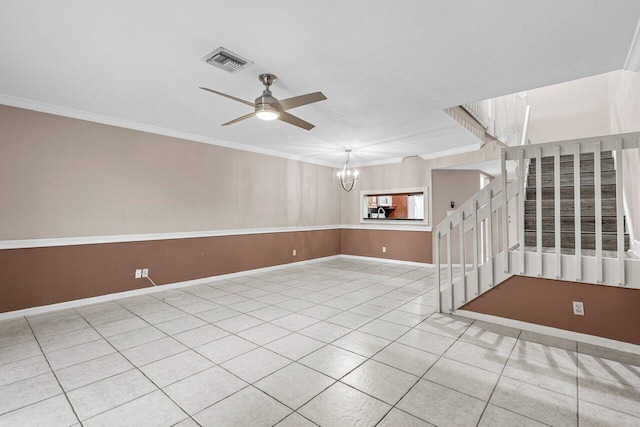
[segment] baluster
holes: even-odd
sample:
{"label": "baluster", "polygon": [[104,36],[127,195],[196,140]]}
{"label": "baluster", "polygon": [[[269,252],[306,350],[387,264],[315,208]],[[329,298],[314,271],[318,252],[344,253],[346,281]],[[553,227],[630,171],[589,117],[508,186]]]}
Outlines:
{"label": "baluster", "polygon": [[574,219],[575,227],[574,225],[575,235],[575,263],[576,281],[580,281],[582,277],[581,237],[581,194],[580,159],[580,144],[576,144],[574,147]]}
{"label": "baluster", "polygon": [[599,141],[594,143],[594,181],[595,203],[595,228],[596,250],[596,258],[597,280],[599,284],[603,282],[603,272],[602,249],[602,226],[601,203],[602,199],[601,188],[601,142]]}
{"label": "baluster", "polygon": [[441,290],[441,273],[440,252],[441,248],[440,247],[440,241],[441,235],[439,229],[437,229],[435,239],[435,255],[436,277],[438,289],[437,302],[437,306],[438,312],[442,313]]}
{"label": "baluster", "polygon": [[622,154],[622,140],[615,141],[616,189],[617,240],[618,262],[618,282],[619,286],[625,286],[625,268],[624,231],[624,217],[623,194],[623,177]]}
{"label": "baluster", "polygon": [[450,314],[454,309],[453,292],[453,276],[451,240],[451,235],[453,226],[450,219],[447,226],[447,243],[448,275],[448,282],[450,295],[450,299],[449,304],[450,302],[449,310]]}
{"label": "baluster", "polygon": [[466,265],[465,252],[466,248],[465,241],[465,234],[464,219],[465,221],[464,209],[460,209],[460,257],[459,261],[461,270],[461,285],[463,294],[462,296],[461,303],[464,304],[466,299]]}
{"label": "baluster", "polygon": [[473,226],[473,264],[474,272],[476,283],[476,290],[475,294],[476,296],[480,294],[480,287],[479,266],[478,257],[479,259],[478,250],[478,228],[479,224],[478,217],[478,200],[474,198],[473,203],[473,219],[474,217]]}
{"label": "baluster", "polygon": [[517,215],[518,235],[520,255],[520,275],[525,273],[525,229],[525,220],[524,222],[525,214],[525,195],[524,170],[525,166],[524,153],[524,148],[519,151],[518,187],[517,204]]}
{"label": "baluster", "polygon": [[492,226],[493,208],[492,206],[493,190],[489,188],[488,194],[488,198],[487,205],[488,209],[487,226],[487,258],[489,266],[489,287],[492,287],[494,284],[494,278],[493,249],[493,241]]}
{"label": "baluster", "polygon": [[536,155],[536,246],[538,270],[538,275],[540,278],[543,274],[542,238],[542,194],[541,177],[542,173],[541,160],[542,156],[541,155],[542,151],[540,147],[538,147]]}
{"label": "baluster", "polygon": [[507,184],[506,155],[506,151],[503,149],[501,153],[501,165],[502,197],[503,202],[502,211],[502,241],[503,243],[502,248],[504,255],[504,272],[508,274],[510,270],[509,265],[508,240],[509,236],[508,229],[508,207]]}
{"label": "baluster", "polygon": [[558,144],[554,149],[554,190],[555,228],[554,226],[555,234],[555,264],[556,278],[560,279],[562,275],[561,260],[561,205],[560,182],[560,147]]}

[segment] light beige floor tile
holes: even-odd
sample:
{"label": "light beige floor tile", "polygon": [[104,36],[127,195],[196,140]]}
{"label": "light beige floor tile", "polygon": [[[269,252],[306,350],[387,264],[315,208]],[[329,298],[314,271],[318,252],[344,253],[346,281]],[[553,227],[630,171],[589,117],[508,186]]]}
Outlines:
{"label": "light beige floor tile", "polygon": [[154,341],[168,336],[153,326],[149,326],[144,328],[138,329],[128,332],[107,338],[107,339],[117,350],[121,351]]}
{"label": "light beige floor tile", "polygon": [[6,346],[0,348],[0,365],[36,356],[42,354],[37,342],[35,340]]}
{"label": "light beige floor tile", "polygon": [[298,331],[305,328],[310,326],[319,322],[319,320],[312,317],[307,316],[297,313],[292,313],[284,316],[270,322],[273,324],[292,331]]}
{"label": "light beige floor tile", "polygon": [[5,413],[57,395],[62,393],[60,386],[52,373],[45,374],[0,387],[0,415]]}
{"label": "light beige floor tile", "polygon": [[329,307],[322,305],[315,305],[311,303],[308,303],[307,308],[301,310],[299,313],[300,314],[320,320],[324,320],[335,315],[340,313],[342,311],[335,308]]}
{"label": "light beige floor tile", "polygon": [[466,364],[488,370],[497,373],[501,373],[508,359],[507,355],[482,347],[460,341],[456,341],[446,352],[443,357],[458,361]]}
{"label": "light beige floor tile", "polygon": [[354,331],[333,342],[333,345],[367,357],[371,357],[392,342],[391,341],[383,338],[378,337],[357,331]]}
{"label": "light beige floor tile", "polygon": [[623,363],[636,366],[640,366],[640,354],[634,354],[593,345],[582,343],[578,343],[578,353],[585,354]]}
{"label": "light beige floor tile", "polygon": [[140,368],[143,373],[159,387],[164,387],[197,373],[215,366],[211,361],[192,350],[187,351],[168,357],[146,365]]}
{"label": "light beige floor tile", "polygon": [[[517,339],[516,337],[500,334],[484,327],[476,327],[476,322],[471,326],[460,336],[459,340],[496,351],[509,355],[516,343]],[[503,332],[509,332],[508,330]]]}
{"label": "light beige floor tile", "polygon": [[406,326],[377,319],[376,319],[358,329],[363,332],[390,340],[395,340],[410,330],[410,328]]}
{"label": "light beige floor tile", "polygon": [[49,335],[38,338],[38,341],[42,349],[46,353],[51,353],[58,350],[97,340],[103,338],[92,328],[84,328],[54,335]]}
{"label": "light beige floor tile", "polygon": [[200,427],[192,418],[188,418],[178,423],[171,427]]}
{"label": "light beige floor tile", "polygon": [[[291,413],[290,409],[258,390],[252,387],[248,387],[195,415],[194,417],[203,427],[216,426],[240,427],[253,426],[258,427],[263,426],[265,427],[272,426],[284,418]],[[251,410],[246,410],[246,408],[251,408]]]}
{"label": "light beige floor tile", "polygon": [[510,426],[527,427],[542,427],[546,425],[539,422],[491,404],[489,404],[486,409],[479,424],[480,427]]}
{"label": "light beige floor tile", "polygon": [[577,397],[577,370],[575,366],[571,369],[565,369],[541,363],[534,359],[512,358],[508,360],[503,372],[504,376],[511,378],[567,395],[573,397]]}
{"label": "light beige floor tile", "polygon": [[261,346],[269,343],[292,333],[290,330],[268,323],[263,324],[240,332],[237,335],[254,343]]}
{"label": "light beige floor tile", "polygon": [[373,360],[368,360],[343,378],[340,381],[355,388],[394,406],[418,380],[418,377],[407,373]]}
{"label": "light beige floor tile", "polygon": [[259,325],[265,322],[258,319],[245,314],[241,314],[236,316],[216,322],[215,325],[220,328],[232,333],[236,333]]}
{"label": "light beige floor tile", "polygon": [[432,425],[409,414],[398,409],[394,408],[385,417],[376,427],[400,427],[398,426],[407,427],[428,427]]}
{"label": "light beige floor tile", "polygon": [[577,350],[577,342],[571,340],[555,337],[534,332],[527,331],[523,330],[519,336],[519,340],[527,341],[545,345],[562,349],[574,352],[578,351]]}
{"label": "light beige floor tile", "polygon": [[321,392],[335,382],[335,380],[318,372],[299,364],[294,363],[266,377],[254,384],[258,388],[294,410],[298,408]]}
{"label": "light beige floor tile", "polygon": [[438,356],[418,349],[394,342],[374,356],[373,359],[394,367],[417,376],[421,376],[438,360]]}
{"label": "light beige floor tile", "polygon": [[169,335],[175,335],[180,333],[186,331],[197,328],[208,324],[201,319],[194,316],[184,316],[164,322],[156,324],[155,326],[162,331]]}
{"label": "light beige floor tile", "polygon": [[580,376],[578,382],[579,399],[604,407],[629,414],[636,417],[640,417],[640,387],[622,384],[605,380],[605,379],[587,376]]}
{"label": "light beige floor tile", "polygon": [[320,349],[299,360],[300,363],[316,370],[336,379],[340,378],[364,362],[366,358],[357,354],[348,351],[331,345],[328,345]]}
{"label": "light beige floor tile", "polygon": [[576,399],[568,396],[505,377],[502,377],[499,381],[498,385],[491,399],[490,403],[508,410],[550,425],[576,425],[577,421],[577,403]]}
{"label": "light beige floor tile", "polygon": [[156,388],[143,374],[136,370],[130,370],[72,391],[67,394],[72,405],[81,421],[87,420],[87,419],[156,390]]}
{"label": "light beige floor tile", "polygon": [[207,324],[208,325],[203,326],[180,333],[172,337],[188,347],[192,348],[200,346],[227,336],[229,335],[229,333],[215,326]]}
{"label": "light beige floor tile", "polygon": [[194,349],[196,351],[206,357],[213,362],[219,364],[231,359],[256,348],[256,345],[248,341],[233,335],[231,335],[198,347]]}
{"label": "light beige floor tile", "polygon": [[38,355],[33,357],[12,362],[6,364],[0,365],[0,387],[46,373],[51,372],[48,363],[43,355]]}
{"label": "light beige floor tile", "polygon": [[341,326],[325,322],[320,322],[300,330],[297,332],[299,333],[321,341],[327,343],[331,342],[351,332],[351,329]]}
{"label": "light beige floor tile", "polygon": [[489,399],[499,378],[498,374],[445,358],[441,358],[436,364],[431,367],[424,377],[425,379],[485,401]]}
{"label": "light beige floor tile", "polygon": [[67,348],[50,353],[46,356],[51,366],[55,370],[60,369],[113,353],[117,352],[106,340],[102,339]]}
{"label": "light beige floor tile", "polygon": [[267,322],[275,320],[286,316],[292,313],[291,312],[282,308],[275,306],[268,306],[250,312],[250,315],[257,318]]}
{"label": "light beige floor tile", "polygon": [[519,340],[512,351],[510,358],[540,364],[550,367],[571,370],[576,370],[578,356],[576,352],[556,347],[529,341]]}
{"label": "light beige floor tile", "polygon": [[168,386],[163,389],[169,396],[173,400],[191,416],[247,386],[248,384],[221,368],[216,366]]}
{"label": "light beige floor tile", "polygon": [[336,427],[351,426],[355,427],[366,426],[372,426],[378,423],[389,410],[390,406],[357,390],[338,382],[325,391],[298,410],[300,414],[319,425],[327,427]]}
{"label": "light beige floor tile", "polygon": [[416,326],[417,329],[455,339],[459,338],[469,326],[472,322],[471,320],[462,318],[455,316],[436,313],[425,320]]}
{"label": "light beige floor tile", "polygon": [[355,313],[349,312],[343,312],[324,320],[327,322],[335,324],[353,329],[356,329],[372,321],[373,318]]}
{"label": "light beige floor tile", "polygon": [[198,313],[196,316],[208,322],[213,323],[236,316],[242,314],[234,310],[230,309],[226,307],[220,307]]}
{"label": "light beige floor tile", "polygon": [[292,413],[283,420],[276,425],[276,427],[316,427],[316,423],[313,423],[297,413]]}
{"label": "light beige floor tile", "polygon": [[137,317],[133,317],[113,322],[97,325],[93,327],[105,338],[120,334],[145,327],[149,326],[149,324],[143,320]]}
{"label": "light beige floor tile", "polygon": [[396,323],[410,327],[414,327],[423,321],[427,316],[410,313],[396,309],[380,317],[381,320],[385,320],[394,323]]}
{"label": "light beige floor tile", "polygon": [[77,423],[78,421],[72,409],[64,395],[59,395],[27,406],[0,416],[0,426],[7,427],[67,427]]}
{"label": "light beige floor tile", "polygon": [[485,402],[426,380],[420,380],[398,404],[398,408],[421,419],[436,425],[476,426],[485,407]]}
{"label": "light beige floor tile", "polygon": [[455,341],[454,339],[416,329],[413,329],[397,340],[397,342],[403,344],[438,355],[442,355]]}
{"label": "light beige floor tile", "polygon": [[181,304],[183,303],[176,304],[172,300],[173,305],[179,306],[181,310],[187,313],[191,314],[195,314],[206,311],[214,309],[220,306],[212,302],[205,300],[201,300],[199,301],[187,304]]}
{"label": "light beige floor tile", "polygon": [[158,340],[125,350],[122,353],[130,362],[137,366],[143,366],[161,359],[187,350],[187,347],[170,337],[166,337]]}
{"label": "light beige floor tile", "polygon": [[292,334],[269,343],[264,347],[292,360],[297,360],[316,350],[325,345],[323,342],[295,333]]}
{"label": "light beige floor tile", "polygon": [[119,353],[113,353],[108,355],[70,366],[56,371],[56,374],[61,384],[66,391],[70,391],[120,373],[133,369],[135,367],[130,363]]}
{"label": "light beige floor tile", "polygon": [[355,313],[374,318],[377,318],[392,310],[389,308],[383,307],[373,304],[369,303],[365,303],[352,308],[348,311]]}
{"label": "light beige floor tile", "polygon": [[263,348],[258,348],[221,364],[221,366],[247,382],[252,383],[278,370],[291,363],[292,361],[284,357]]}
{"label": "light beige floor tile", "polygon": [[169,427],[184,419],[187,415],[163,393],[158,390],[136,399],[84,421],[84,427],[100,427],[104,426],[115,427],[144,426],[165,426]]}
{"label": "light beige floor tile", "polygon": [[640,426],[640,418],[587,402],[581,400],[579,403],[579,425],[583,427],[608,427],[612,426],[621,427],[635,427]]}
{"label": "light beige floor tile", "polygon": [[593,377],[605,380],[619,383],[621,385],[628,385],[640,388],[640,366],[638,366],[587,354],[578,354],[578,369],[580,377]]}

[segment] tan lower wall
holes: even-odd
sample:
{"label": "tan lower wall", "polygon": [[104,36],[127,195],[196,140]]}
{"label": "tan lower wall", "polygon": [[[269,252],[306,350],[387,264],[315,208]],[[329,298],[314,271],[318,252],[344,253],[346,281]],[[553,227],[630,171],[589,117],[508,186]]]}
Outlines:
{"label": "tan lower wall", "polygon": [[[326,230],[165,240],[3,250],[0,251],[0,312],[4,312],[126,291],[151,286],[147,279],[134,279],[134,273],[136,268],[149,268],[149,276],[159,285],[225,274],[340,254],[340,229]],[[292,257],[292,249],[297,249],[297,257]]]}
{"label": "tan lower wall", "polygon": [[[640,290],[519,276],[514,276],[462,307],[461,309],[577,332],[640,345]],[[572,301],[580,301],[584,303],[584,316],[573,315]]]}
{"label": "tan lower wall", "polygon": [[[343,254],[425,263],[432,263],[432,245],[431,232],[415,231],[399,231],[383,230],[361,229],[342,229],[341,238],[341,251]],[[386,254],[382,252],[383,245],[387,250]]]}

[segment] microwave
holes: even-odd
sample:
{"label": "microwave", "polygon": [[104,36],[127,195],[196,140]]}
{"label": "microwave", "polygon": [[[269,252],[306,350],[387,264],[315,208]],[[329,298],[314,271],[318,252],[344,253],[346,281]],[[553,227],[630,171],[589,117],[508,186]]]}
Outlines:
{"label": "microwave", "polygon": [[377,199],[377,205],[380,206],[387,207],[392,205],[392,196],[378,196]]}

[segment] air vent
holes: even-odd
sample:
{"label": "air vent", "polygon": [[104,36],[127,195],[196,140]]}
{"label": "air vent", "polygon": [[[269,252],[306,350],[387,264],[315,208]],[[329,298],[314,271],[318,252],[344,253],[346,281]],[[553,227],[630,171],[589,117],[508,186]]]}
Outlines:
{"label": "air vent", "polygon": [[250,66],[252,62],[222,47],[221,47],[205,56],[202,60],[207,63],[229,72],[235,72],[243,68]]}

